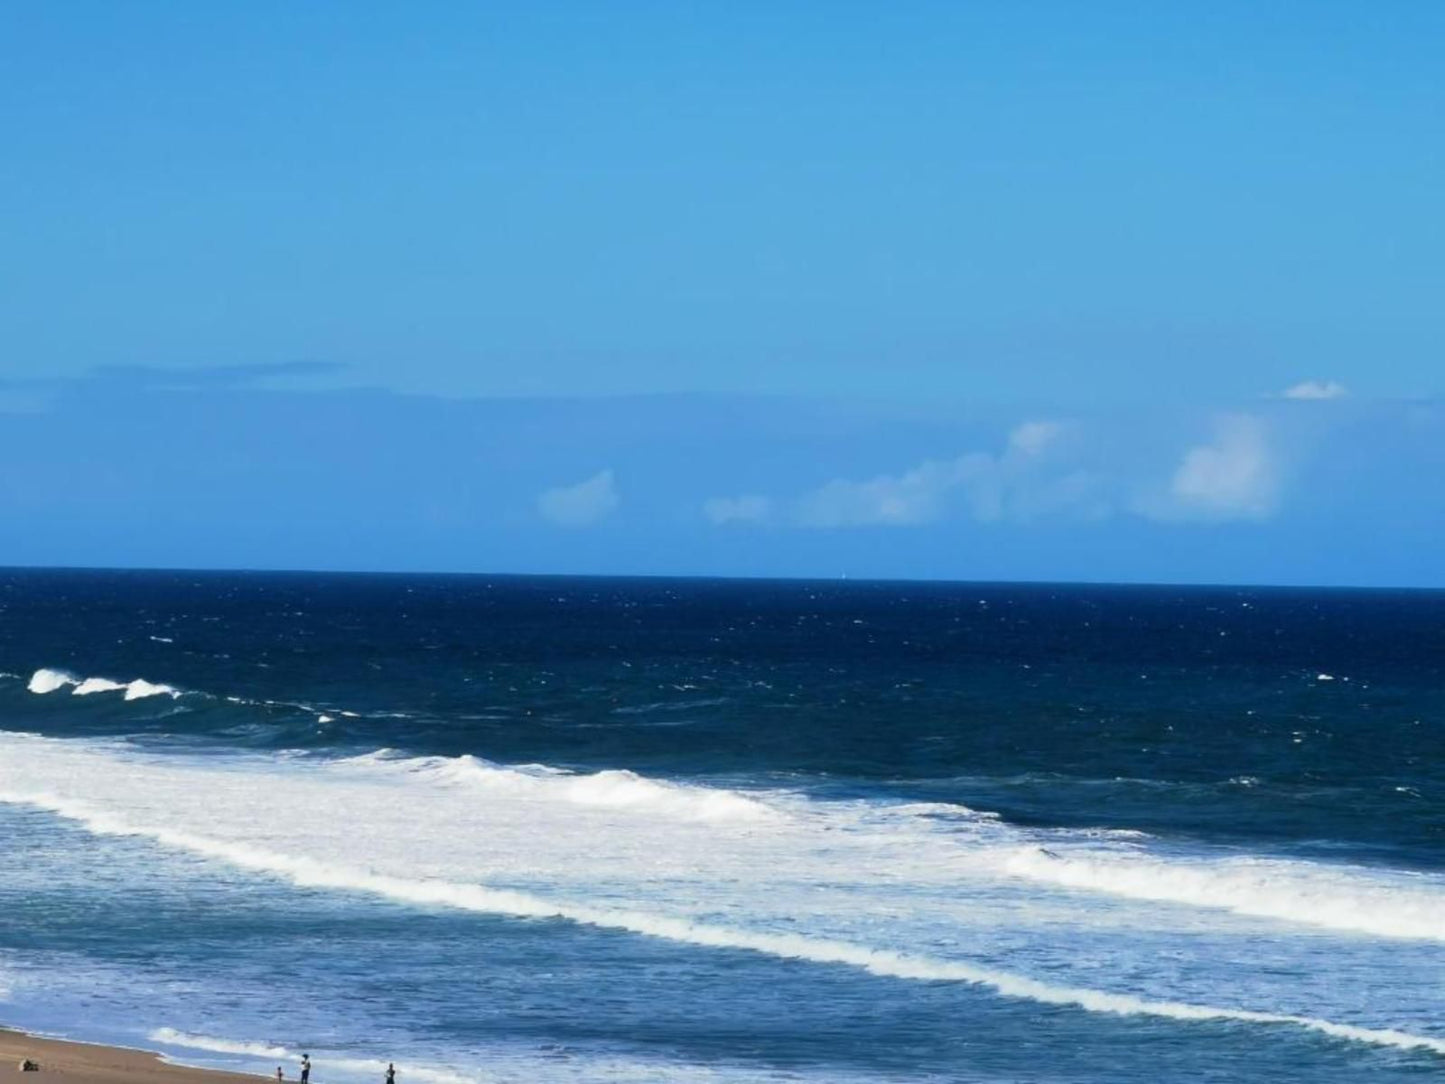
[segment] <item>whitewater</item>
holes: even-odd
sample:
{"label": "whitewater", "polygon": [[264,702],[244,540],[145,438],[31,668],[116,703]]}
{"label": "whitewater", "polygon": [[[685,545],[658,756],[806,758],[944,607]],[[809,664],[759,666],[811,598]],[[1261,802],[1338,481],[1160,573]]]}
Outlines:
{"label": "whitewater", "polygon": [[[1132,843],[1110,874],[1102,859],[1063,859],[1044,847],[1018,848],[998,837],[1018,835],[985,814],[975,824],[981,859],[953,833],[941,837],[914,807],[829,810],[785,794],[756,796],[652,781],[624,771],[581,776],[540,766],[517,770],[460,759],[394,757],[386,752],[335,761],[292,760],[284,772],[247,758],[218,765],[180,765],[108,748],[1,734],[0,800],[51,811],[101,835],[136,836],[305,887],[369,893],[404,902],[525,918],[552,918],[710,948],[745,950],[820,964],[839,964],[898,979],[970,983],[1007,996],[1094,1012],[1296,1026],[1347,1040],[1445,1054],[1445,1040],[1389,1028],[1364,1027],[1301,1015],[1187,1003],[1063,986],[955,960],[833,939],[830,929],[854,929],[857,915],[877,906],[877,885],[863,879],[827,903],[800,900],[792,915],[778,907],[779,893],[813,880],[805,864],[824,853],[828,866],[872,870],[886,883],[906,882],[915,908],[951,909],[950,892],[972,878],[972,909],[1008,887],[990,879],[990,868],[1113,894],[1183,902],[1390,937],[1441,938],[1445,878],[1424,878],[1404,889],[1359,870],[1285,870],[1276,886],[1264,871],[1247,878],[1227,870],[1172,869],[1146,892]],[[764,929],[718,925],[689,905],[699,882],[735,881],[744,868],[787,868],[786,879],[748,885],[749,898],[729,898],[723,907],[716,884],[709,884],[710,915],[757,923]],[[629,890],[669,909],[658,913],[575,901],[617,899]],[[776,933],[765,928],[806,913],[821,934]],[[26,790],[26,776],[66,780],[63,792]],[[332,810],[334,816],[297,824],[292,805]],[[363,811],[398,804],[407,810],[405,825]],[[544,875],[537,876],[538,839],[554,839]],[[291,795],[280,817],[266,816],[278,788]],[[1232,886],[1264,898],[1228,900]],[[535,894],[549,887],[566,895],[563,902]],[[565,834],[546,823],[561,815],[569,821]],[[591,812],[590,825],[579,831],[578,807]],[[490,836],[488,850],[479,853],[473,834]],[[526,871],[504,860],[525,853]],[[648,889],[635,888],[642,863]],[[694,858],[702,846],[709,851],[706,865]],[[705,840],[691,828],[706,823]]]}
{"label": "whitewater", "polygon": [[[1229,619],[1289,626],[1293,610],[1131,596],[1108,601],[1123,617],[1109,634],[1128,662],[1056,659],[1096,639],[1101,612],[1094,597],[939,595],[838,588],[831,607],[817,589],[220,579],[177,583],[133,628],[122,622],[129,583],[95,579],[98,607],[53,626],[41,601],[29,618],[0,627],[0,1022],[160,1050],[170,1058],[268,1073],[307,1050],[319,1081],[364,1084],[390,1059],[420,1081],[930,1081],[1404,1080],[1445,1068],[1445,858],[1431,848],[1439,825],[1428,669],[1413,673],[1315,646],[1263,673],[1142,666],[1167,633],[1130,640],[1150,606],[1166,607],[1161,629]],[[946,666],[928,654],[957,634],[1006,654]],[[77,627],[118,648],[60,650]],[[557,626],[545,614],[565,599],[585,620]],[[1040,638],[1039,630],[1078,624],[1087,640]]]}

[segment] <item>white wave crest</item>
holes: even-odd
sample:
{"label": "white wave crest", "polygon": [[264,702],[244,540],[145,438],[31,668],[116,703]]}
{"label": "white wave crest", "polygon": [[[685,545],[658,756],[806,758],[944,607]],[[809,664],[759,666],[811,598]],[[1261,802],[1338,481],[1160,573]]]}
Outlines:
{"label": "white wave crest", "polygon": [[607,770],[589,774],[576,774],[542,764],[506,768],[469,755],[455,757],[399,758],[385,750],[340,762],[370,768],[379,766],[424,776],[444,785],[475,787],[497,795],[558,800],[581,806],[653,813],[686,821],[765,821],[779,817],[780,813],[758,800],[732,790],[653,780],[627,770]]}
{"label": "white wave crest", "polygon": [[38,694],[47,694],[66,687],[71,687],[73,695],[88,695],[107,692],[124,691],[124,700],[135,700],[161,695],[168,695],[174,699],[182,695],[181,691],[171,686],[138,678],[128,682],[122,682],[102,677],[79,678],[65,671],[47,668],[35,670],[27,685],[28,691]]}
{"label": "white wave crest", "polygon": [[100,692],[116,691],[127,689],[126,683],[118,682],[109,679],[97,677],[91,677],[79,682],[72,690],[72,695],[88,695]]}
{"label": "white wave crest", "polygon": [[143,679],[135,679],[126,685],[125,700],[132,700],[167,694],[173,698],[178,698],[181,694],[179,690],[164,684],[152,683]]}
{"label": "white wave crest", "polygon": [[79,679],[64,671],[46,668],[42,668],[35,671],[28,683],[27,687],[30,692],[37,694],[47,694],[67,686],[78,685]]}
{"label": "white wave crest", "polygon": [[1389,938],[1445,941],[1445,912],[1440,892],[1416,889],[1411,875],[1376,873],[1368,882],[1347,872],[1286,861],[1259,858],[1203,861],[1163,860],[1139,853],[1097,852],[1081,854],[1030,847],[1014,850],[1001,860],[1006,873],[1037,882],[1134,899],[1225,910],[1238,914]]}
{"label": "white wave crest", "polygon": [[166,1045],[229,1054],[251,1056],[279,1060],[285,1060],[294,1057],[286,1047],[259,1042],[238,1041],[191,1034],[164,1027],[151,1031],[148,1037],[151,1041]]}
{"label": "white wave crest", "polygon": [[1445,1056],[1445,1040],[1392,1029],[1355,1026],[1309,1016],[1187,1003],[1053,984],[960,961],[870,947],[839,940],[735,928],[654,913],[553,902],[529,893],[437,879],[408,879],[302,858],[246,843],[217,840],[186,831],[137,824],[74,801],[38,793],[24,794],[0,792],[0,800],[45,809],[82,825],[96,835],[146,837],[162,845],[226,862],[235,867],[283,879],[299,886],[359,892],[413,904],[516,917],[558,919],[708,948],[743,950],[781,958],[857,968],[873,974],[909,980],[955,982],[986,988],[1006,997],[1112,1015],[1156,1017],[1182,1021],[1226,1021],[1298,1027],[1339,1039],[1405,1050],[1426,1050]]}

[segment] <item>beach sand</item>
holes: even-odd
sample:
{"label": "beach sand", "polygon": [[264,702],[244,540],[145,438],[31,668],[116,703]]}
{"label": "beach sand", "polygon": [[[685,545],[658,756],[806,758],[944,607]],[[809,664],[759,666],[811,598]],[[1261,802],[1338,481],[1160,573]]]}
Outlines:
{"label": "beach sand", "polygon": [[[0,1029],[0,1084],[255,1084],[263,1078],[228,1072],[190,1068],[166,1063],[158,1055],[142,1051],[32,1037],[19,1032]],[[17,1066],[23,1057],[39,1063],[39,1072],[21,1072]]]}

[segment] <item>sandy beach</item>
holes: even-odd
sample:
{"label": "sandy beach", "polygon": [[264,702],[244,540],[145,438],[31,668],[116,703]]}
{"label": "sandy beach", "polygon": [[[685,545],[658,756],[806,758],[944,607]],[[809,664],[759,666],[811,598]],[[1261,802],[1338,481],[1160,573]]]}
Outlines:
{"label": "sandy beach", "polygon": [[[143,1051],[33,1037],[13,1030],[0,1029],[0,1084],[254,1084],[261,1078],[228,1072],[193,1068],[166,1063],[159,1055]],[[22,1072],[17,1066],[25,1057],[39,1064],[39,1072]]]}

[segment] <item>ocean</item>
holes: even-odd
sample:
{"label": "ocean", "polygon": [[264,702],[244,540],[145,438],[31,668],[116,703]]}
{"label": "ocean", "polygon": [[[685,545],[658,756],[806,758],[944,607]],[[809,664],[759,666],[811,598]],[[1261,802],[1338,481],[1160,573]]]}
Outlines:
{"label": "ocean", "polygon": [[292,1076],[304,1050],[320,1083],[373,1082],[395,1060],[400,1084],[585,1081],[1032,1082],[1418,1081],[1445,1077],[1445,594],[1434,592],[961,584],[0,570],[0,1022],[41,1032],[159,1050],[180,1061]]}

